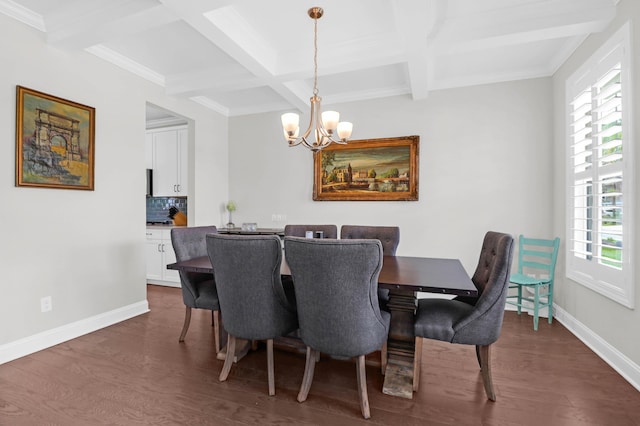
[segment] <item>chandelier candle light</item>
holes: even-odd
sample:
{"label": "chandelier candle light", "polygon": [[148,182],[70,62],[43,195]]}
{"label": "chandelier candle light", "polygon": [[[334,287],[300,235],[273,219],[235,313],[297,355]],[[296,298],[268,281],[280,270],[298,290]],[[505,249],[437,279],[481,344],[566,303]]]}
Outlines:
{"label": "chandelier candle light", "polygon": [[[286,113],[281,116],[285,137],[288,142],[290,147],[302,144],[313,151],[319,151],[333,143],[345,144],[352,133],[352,123],[348,122],[339,122],[339,113],[336,111],[329,111],[321,112],[321,97],[318,96],[317,79],[317,20],[323,16],[323,9],[319,7],[313,7],[308,10],[308,14],[314,21],[314,78],[313,95],[310,99],[310,121],[307,129],[302,136],[299,137],[299,115],[295,113]],[[315,139],[311,141],[308,139],[313,130]],[[334,139],[334,136],[337,131],[338,139]]]}

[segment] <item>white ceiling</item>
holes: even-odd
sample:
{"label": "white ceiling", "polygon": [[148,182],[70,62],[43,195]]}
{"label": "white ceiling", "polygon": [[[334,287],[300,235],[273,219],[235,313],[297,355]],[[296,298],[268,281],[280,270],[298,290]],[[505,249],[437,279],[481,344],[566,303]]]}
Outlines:
{"label": "white ceiling", "polygon": [[319,90],[324,104],[377,98],[395,95],[407,95],[417,100],[427,98],[430,91],[486,83],[550,76],[589,34],[603,30],[615,16],[617,0],[229,0],[0,0],[0,12],[45,32],[47,43],[60,49],[85,50],[162,86],[168,95],[191,99],[227,116],[233,116],[279,110],[307,110],[313,86],[313,21],[306,13],[311,6],[323,6],[325,14],[318,22],[318,46]]}

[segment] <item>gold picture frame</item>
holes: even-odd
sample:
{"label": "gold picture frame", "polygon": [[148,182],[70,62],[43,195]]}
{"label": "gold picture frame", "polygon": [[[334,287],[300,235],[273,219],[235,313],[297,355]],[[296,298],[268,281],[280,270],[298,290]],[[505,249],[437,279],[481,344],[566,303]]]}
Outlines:
{"label": "gold picture frame", "polygon": [[314,154],[314,178],[313,199],[317,201],[418,201],[418,179],[419,135],[400,137],[350,141],[346,144],[333,144]]}
{"label": "gold picture frame", "polygon": [[94,190],[95,109],[91,107],[17,85],[16,98],[16,186],[87,190]]}

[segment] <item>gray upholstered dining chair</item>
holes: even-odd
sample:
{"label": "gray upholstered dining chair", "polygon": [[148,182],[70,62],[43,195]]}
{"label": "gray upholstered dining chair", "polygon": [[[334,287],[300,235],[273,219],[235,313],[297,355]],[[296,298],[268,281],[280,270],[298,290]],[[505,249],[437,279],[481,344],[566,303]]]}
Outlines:
{"label": "gray upholstered dining chair", "polygon": [[[340,233],[340,239],[376,239],[381,241],[384,255],[387,256],[395,256],[400,238],[400,231],[399,227],[393,226],[370,226],[348,225],[342,225]],[[386,310],[386,307],[389,300],[389,289],[379,289],[378,293],[381,307]]]}
{"label": "gray upholstered dining chair", "polygon": [[390,313],[380,310],[378,299],[378,280],[383,258],[381,242],[373,240],[308,239],[297,237],[285,237],[285,252],[294,282],[301,338],[307,347],[305,372],[298,397],[299,403],[306,400],[312,383],[315,365],[320,353],[347,358],[357,357],[357,378],[361,410],[364,417],[369,419],[370,415],[366,382],[365,355],[380,349],[386,359],[386,344],[390,321]]}
{"label": "gray upholstered dining chair", "polygon": [[284,229],[284,235],[287,236],[305,237],[307,231],[322,231],[325,238],[330,238],[334,239],[337,238],[337,225],[303,225],[295,224],[293,225],[286,225]]}
{"label": "gray upholstered dining chair", "polygon": [[228,334],[226,358],[219,379],[225,382],[230,371],[235,353],[236,339],[259,340],[267,340],[267,363],[269,390],[269,395],[275,395],[274,363],[273,358],[273,339],[287,334],[299,328],[295,311],[288,303],[282,286],[280,271],[282,259],[282,247],[280,239],[277,235],[229,235],[211,234],[206,237],[207,250],[213,269],[219,296],[221,313],[224,320],[224,326]]}
{"label": "gray upholstered dining chair", "polygon": [[[211,274],[180,271],[181,289],[184,303],[186,307],[185,318],[182,331],[179,338],[179,342],[183,342],[189,327],[193,308],[211,310],[215,336],[215,349],[217,354],[220,350],[219,305],[215,282]],[[183,261],[207,255],[205,235],[218,232],[216,226],[202,226],[198,227],[171,228],[171,238],[177,261]]]}
{"label": "gray upholstered dining chair", "polygon": [[384,255],[387,256],[395,256],[400,238],[400,229],[396,226],[371,226],[349,225],[342,225],[340,233],[340,239],[377,239],[381,241]]}
{"label": "gray upholstered dining chair", "polygon": [[[337,226],[329,224],[327,225],[299,224],[292,224],[290,225],[286,225],[284,229],[284,235],[286,236],[305,237],[307,231],[315,232],[318,231],[323,231],[323,238],[336,239],[338,235]],[[284,276],[282,280],[285,291],[290,301],[295,305],[295,293],[293,281],[290,276]]]}
{"label": "gray upholstered dining chair", "polygon": [[[432,339],[461,344],[475,345],[477,358],[480,365],[484,387],[488,399],[495,401],[496,397],[492,382],[490,356],[492,344],[499,338],[503,320],[513,254],[513,236],[490,231],[485,235],[477,267],[471,280],[478,290],[479,296],[473,305],[459,300],[437,299],[419,299],[414,326],[416,338],[416,345],[422,345],[422,338]],[[414,390],[417,390],[419,367],[414,376]]]}

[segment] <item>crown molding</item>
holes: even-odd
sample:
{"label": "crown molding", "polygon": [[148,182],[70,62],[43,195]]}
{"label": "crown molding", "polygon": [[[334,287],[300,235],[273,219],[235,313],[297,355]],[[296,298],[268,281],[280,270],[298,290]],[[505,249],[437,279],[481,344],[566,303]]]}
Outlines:
{"label": "crown molding", "polygon": [[149,120],[146,121],[146,129],[150,129],[163,128],[173,126],[178,126],[188,124],[184,118],[180,117],[174,117],[169,117],[157,119]]}
{"label": "crown molding", "polygon": [[226,117],[229,117],[229,108],[225,107],[218,103],[204,96],[196,96],[194,97],[190,97],[189,99],[206,107],[221,114]]}
{"label": "crown molding", "polygon": [[162,75],[106,47],[102,45],[95,45],[85,49],[86,51],[119,67],[135,74],[147,80],[160,86],[165,87],[165,77]]}
{"label": "crown molding", "polygon": [[26,24],[42,32],[46,31],[44,20],[42,16],[21,5],[18,4],[11,0],[0,0],[0,12],[10,17]]}

